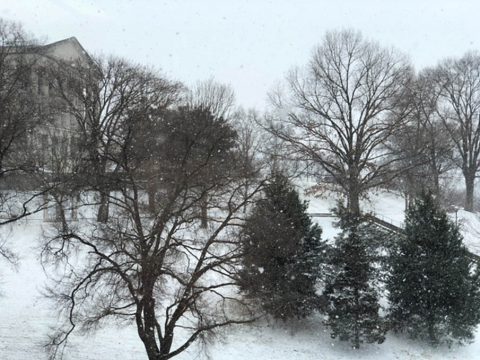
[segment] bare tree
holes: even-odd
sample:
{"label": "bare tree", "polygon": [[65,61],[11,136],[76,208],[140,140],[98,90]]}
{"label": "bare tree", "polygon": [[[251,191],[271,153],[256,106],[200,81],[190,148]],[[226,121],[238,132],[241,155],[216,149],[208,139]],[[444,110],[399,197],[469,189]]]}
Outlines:
{"label": "bare tree", "polygon": [[438,90],[438,97],[437,113],[455,145],[456,151],[459,157],[456,164],[461,170],[464,176],[466,189],[465,204],[465,210],[473,212],[474,196],[474,184],[476,175],[480,166],[480,60],[480,56],[477,52],[466,53],[461,59],[448,59],[439,64],[435,70],[435,83]]}
{"label": "bare tree", "polygon": [[428,70],[421,72],[416,82],[416,91],[414,95],[417,100],[415,103],[417,115],[421,125],[423,135],[425,138],[425,155],[428,164],[429,176],[432,182],[431,189],[437,197],[441,197],[441,186],[440,181],[442,176],[454,167],[454,145],[450,136],[443,126],[436,112],[437,108],[438,92],[431,90],[435,87],[431,72]]}
{"label": "bare tree", "polygon": [[232,112],[235,102],[235,95],[233,89],[228,85],[216,82],[213,78],[207,79],[209,80],[197,82],[191,89],[187,91],[185,98],[186,105],[191,108],[195,108],[209,111],[214,117],[222,117],[228,119]]}
{"label": "bare tree", "polygon": [[397,179],[403,183],[403,187],[406,197],[406,203],[415,198],[425,190],[431,191],[439,201],[442,197],[441,184],[441,178],[454,167],[454,145],[450,136],[443,125],[437,113],[438,93],[432,71],[427,69],[421,72],[411,84],[409,91],[409,101],[411,108],[405,124],[393,137],[392,145],[396,156],[402,159],[398,167],[403,170]]}
{"label": "bare tree", "polygon": [[164,110],[170,106],[177,97],[180,87],[178,83],[172,82],[160,76],[155,72],[140,66],[130,64],[124,60],[115,58],[103,59],[98,58],[86,63],[77,62],[73,64],[65,62],[60,63],[51,72],[50,82],[58,96],[58,105],[61,112],[69,114],[73,120],[75,132],[74,140],[76,144],[77,156],[82,156],[83,164],[75,171],[83,174],[86,183],[91,189],[98,190],[99,197],[97,219],[103,222],[107,221],[109,212],[108,194],[104,189],[110,188],[111,175],[115,170],[115,165],[110,162],[108,156],[112,149],[121,146],[118,142],[125,127],[125,120],[133,113],[141,113],[148,117],[150,113]]}
{"label": "bare tree", "polygon": [[[267,163],[262,155],[264,137],[262,136],[264,132],[262,128],[258,125],[259,121],[259,115],[253,108],[246,111],[241,108],[232,115],[232,123],[238,135],[238,139],[236,149],[236,156],[238,156],[238,161],[241,166],[243,172],[251,174],[251,179],[246,178],[244,184],[245,187],[243,192],[246,197],[249,194],[253,185],[257,182],[265,168]],[[245,212],[248,207],[244,207]]]}
{"label": "bare tree", "polygon": [[310,62],[304,70],[297,69],[292,71],[287,79],[288,97],[272,98],[276,107],[278,120],[270,123],[269,131],[283,140],[298,153],[315,162],[340,186],[347,196],[349,210],[355,213],[359,212],[359,197],[369,189],[383,184],[392,177],[392,165],[396,160],[390,157],[384,145],[405,119],[401,112],[406,107],[402,104],[405,85],[411,80],[412,70],[405,58],[392,50],[382,48],[374,42],[364,40],[359,33],[351,31],[327,33],[321,45],[316,49]]}
{"label": "bare tree", "polygon": [[32,82],[36,65],[39,59],[39,47],[34,40],[27,35],[19,24],[0,20],[0,176],[27,166],[25,153],[18,153],[28,142],[28,135],[42,120],[48,123],[48,117],[42,110],[42,99],[36,93]]}
{"label": "bare tree", "polygon": [[[232,113],[235,101],[235,97],[233,89],[228,85],[216,82],[213,78],[211,78],[205,81],[199,81],[190,89],[186,90],[185,101],[185,106],[190,109],[202,112],[207,112],[214,117],[229,120]],[[200,207],[200,211],[202,214],[202,227],[207,227],[208,223],[207,219],[208,215],[208,192],[204,192],[204,197],[201,202]]]}
{"label": "bare tree", "polygon": [[[50,118],[48,100],[38,95],[34,82],[39,62],[41,58],[41,47],[35,38],[25,32],[20,24],[0,19],[0,226],[12,223],[44,209],[43,195],[51,188],[51,184],[43,185],[35,180],[37,167],[34,160],[34,149],[39,150],[33,133],[41,124],[48,125]],[[10,262],[15,262],[16,256],[8,248],[6,239],[2,239],[0,246],[0,255]]]}
{"label": "bare tree", "polygon": [[[65,221],[59,224],[58,234],[47,242],[44,251],[44,260],[52,260],[65,269],[50,292],[58,301],[66,317],[66,324],[51,340],[52,357],[57,356],[73,331],[93,329],[109,318],[133,320],[149,359],[169,359],[181,353],[195,341],[218,327],[253,320],[246,303],[236,296],[235,276],[241,252],[235,229],[242,223],[243,207],[250,202],[261,186],[260,182],[247,194],[243,193],[244,186],[243,179],[236,166],[230,166],[222,174],[211,170],[219,165],[219,148],[235,140],[235,133],[223,119],[214,117],[206,111],[181,108],[177,111],[166,112],[155,121],[145,123],[145,118],[136,114],[127,121],[118,147],[110,149],[106,155],[120,172],[113,191],[103,190],[111,205],[112,216],[103,224],[82,221],[78,227]],[[152,159],[158,159],[159,166],[155,167],[158,184],[158,200],[154,208],[150,207],[145,195],[143,175],[145,164],[151,164]],[[210,227],[200,230],[201,216],[196,210],[206,191],[209,195]],[[198,122],[199,112],[211,120]],[[225,157],[223,162],[236,162],[236,158]],[[81,256],[81,261],[72,261],[72,256]],[[149,144],[150,151],[145,151],[145,143]]]}

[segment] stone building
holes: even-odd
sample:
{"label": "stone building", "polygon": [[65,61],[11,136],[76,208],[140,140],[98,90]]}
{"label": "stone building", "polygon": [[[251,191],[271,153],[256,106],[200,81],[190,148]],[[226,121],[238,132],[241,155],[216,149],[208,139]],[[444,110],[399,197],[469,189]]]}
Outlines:
{"label": "stone building", "polygon": [[[19,164],[23,166],[33,166],[35,170],[30,177],[14,172],[3,178],[2,189],[20,189],[33,190],[45,183],[52,182],[61,175],[72,171],[72,154],[76,151],[75,146],[78,135],[76,120],[64,107],[56,85],[61,78],[56,76],[56,72],[66,67],[73,66],[92,65],[93,61],[79,42],[75,37],[44,45],[16,45],[10,49],[2,49],[8,57],[7,61],[13,69],[22,66],[23,75],[19,94],[27,95],[30,99],[28,105],[40,109],[31,113],[35,115],[26,135],[17,142],[16,147],[7,158],[5,166],[13,168]],[[54,206],[57,199],[44,211],[44,216],[48,221],[57,218],[58,206]],[[59,199],[71,203],[73,199]],[[68,217],[75,217],[73,213]]]}

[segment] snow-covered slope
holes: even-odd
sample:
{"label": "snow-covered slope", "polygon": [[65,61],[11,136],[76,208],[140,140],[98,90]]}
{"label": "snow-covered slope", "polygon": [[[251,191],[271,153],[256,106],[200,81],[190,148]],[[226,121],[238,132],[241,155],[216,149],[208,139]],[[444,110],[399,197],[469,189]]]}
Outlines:
{"label": "snow-covered slope", "polygon": [[[449,214],[451,219],[458,222],[461,231],[464,238],[464,242],[469,250],[475,254],[480,255],[480,213],[473,213],[466,211],[462,210],[458,210],[457,214],[453,213]],[[480,359],[480,353],[479,356]]]}
{"label": "snow-covered slope", "polygon": [[[404,212],[405,208],[404,198],[394,192],[381,190],[370,194],[367,199],[362,199],[362,209],[367,212],[371,212],[376,216],[390,223],[399,227],[403,227],[405,214]],[[468,249],[475,254],[480,255],[480,213],[474,213],[462,210],[455,211],[448,214],[451,220],[458,223],[461,232],[464,238],[464,242]],[[309,201],[309,212],[313,214],[318,213],[329,213],[335,206],[338,198],[332,192],[325,195],[319,196],[307,195],[303,198]],[[324,238],[331,239],[339,232],[334,226],[335,218],[314,217],[314,221],[321,225],[324,230]]]}

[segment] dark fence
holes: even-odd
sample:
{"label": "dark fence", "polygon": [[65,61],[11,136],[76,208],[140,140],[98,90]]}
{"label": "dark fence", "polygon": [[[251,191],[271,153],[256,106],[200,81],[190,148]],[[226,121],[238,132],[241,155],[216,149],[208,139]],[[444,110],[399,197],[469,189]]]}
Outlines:
{"label": "dark fence", "polygon": [[[373,214],[367,212],[364,216],[367,220],[386,230],[387,230],[399,235],[404,235],[404,230],[403,228],[393,224],[385,219],[380,218]],[[469,251],[467,251],[467,255],[471,260],[477,264],[480,264],[480,256]],[[332,213],[310,213],[309,215],[312,217],[337,217]]]}

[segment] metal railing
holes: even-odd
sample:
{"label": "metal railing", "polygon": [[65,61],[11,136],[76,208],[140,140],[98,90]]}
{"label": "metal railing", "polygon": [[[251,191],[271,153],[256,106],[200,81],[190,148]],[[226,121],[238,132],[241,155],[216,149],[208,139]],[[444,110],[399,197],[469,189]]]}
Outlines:
{"label": "metal railing", "polygon": [[[367,220],[385,229],[393,232],[396,234],[404,236],[405,232],[403,226],[399,226],[392,223],[392,219],[383,216],[372,213],[368,213],[363,215]],[[477,264],[480,264],[480,256],[471,252],[471,251],[467,250],[467,255],[471,260]],[[310,213],[309,216],[314,217],[336,217],[336,215],[332,213]]]}

